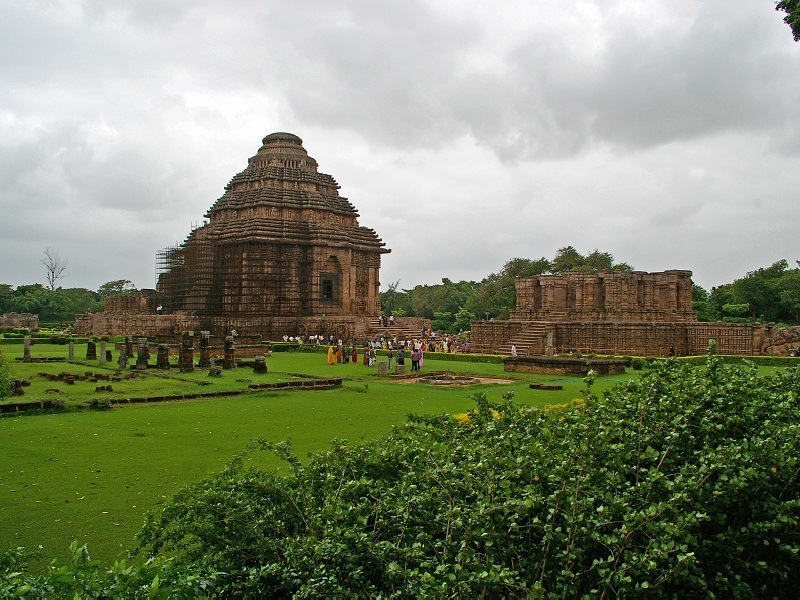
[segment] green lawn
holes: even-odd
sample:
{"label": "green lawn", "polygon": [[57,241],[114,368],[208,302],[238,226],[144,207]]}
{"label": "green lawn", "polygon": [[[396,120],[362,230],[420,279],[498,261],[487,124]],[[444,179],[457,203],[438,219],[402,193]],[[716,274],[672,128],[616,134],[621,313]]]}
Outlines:
{"label": "green lawn", "polygon": [[[141,525],[145,514],[182,486],[219,470],[254,437],[265,437],[276,442],[290,437],[299,457],[327,448],[332,439],[356,441],[376,438],[404,420],[407,414],[458,413],[475,407],[470,396],[479,390],[498,400],[504,392],[513,391],[518,401],[533,404],[561,403],[580,396],[581,378],[503,373],[501,364],[451,362],[426,358],[422,372],[445,370],[495,377],[515,378],[514,384],[443,387],[378,379],[375,370],[359,364],[327,365],[324,354],[277,353],[266,360],[271,373],[260,377],[247,368],[225,371],[222,378],[209,378],[203,369],[190,374],[150,371],[139,379],[114,384],[114,391],[103,396],[94,392],[95,383],[79,382],[72,386],[56,385],[36,375],[41,372],[100,370],[96,362],[84,365],[56,364],[21,364],[12,360],[23,353],[21,345],[2,347],[18,377],[31,378],[32,384],[21,399],[61,397],[67,405],[84,403],[88,398],[246,389],[249,382],[286,380],[294,373],[345,378],[342,388],[324,391],[258,392],[222,398],[121,406],[105,411],[88,410],[0,417],[0,547],[41,545],[43,558],[64,557],[71,539],[88,544],[93,557],[108,561],[133,544],[133,536]],[[33,356],[66,354],[66,346],[35,345]],[[564,391],[529,390],[529,382],[563,383]],[[599,391],[634,375],[600,378],[594,390]],[[278,460],[267,458],[267,466],[278,467]],[[78,347],[75,356],[85,355],[85,347]],[[57,386],[61,394],[44,391]]]}

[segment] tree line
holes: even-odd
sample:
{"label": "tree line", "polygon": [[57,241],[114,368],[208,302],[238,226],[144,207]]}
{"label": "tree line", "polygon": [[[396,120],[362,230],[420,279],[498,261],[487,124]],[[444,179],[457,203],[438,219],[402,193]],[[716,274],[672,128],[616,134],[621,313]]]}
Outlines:
{"label": "tree line", "polygon": [[8,284],[0,284],[0,314],[13,312],[37,314],[42,322],[51,322],[68,323],[74,321],[75,315],[89,311],[98,312],[103,311],[105,299],[111,296],[132,293],[137,289],[129,280],[117,280],[105,283],[96,291],[80,288],[49,287],[38,283],[14,287]]}

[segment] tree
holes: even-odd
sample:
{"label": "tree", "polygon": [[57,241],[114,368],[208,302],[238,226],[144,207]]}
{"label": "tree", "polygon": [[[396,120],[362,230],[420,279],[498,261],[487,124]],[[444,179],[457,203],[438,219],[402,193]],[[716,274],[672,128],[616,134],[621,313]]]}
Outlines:
{"label": "tree", "polygon": [[453,327],[453,332],[460,332],[470,330],[472,321],[477,320],[476,315],[468,311],[464,308],[461,308],[455,316]]}
{"label": "tree", "polygon": [[431,326],[434,331],[444,331],[448,332],[452,331],[454,318],[452,312],[434,312],[433,318],[431,321]]}
{"label": "tree", "polygon": [[490,318],[508,319],[510,310],[516,306],[516,289],[514,281],[516,278],[529,277],[545,274],[550,271],[551,267],[550,261],[543,257],[535,260],[520,258],[514,258],[506,262],[500,272],[491,274],[483,280],[473,297],[466,304],[466,309],[481,318],[488,314]]}
{"label": "tree", "polygon": [[44,251],[44,257],[39,261],[45,266],[46,272],[46,277],[48,288],[52,291],[56,289],[56,284],[65,276],[64,274],[68,267],[68,259],[61,256],[58,250],[48,246]]}
{"label": "tree", "polygon": [[725,316],[723,320],[729,322],[747,322],[746,317],[750,311],[750,306],[746,303],[739,304],[727,304],[723,305],[722,309]]}
{"label": "tree", "polygon": [[714,287],[712,287],[709,297],[709,301],[712,306],[715,316],[720,316],[723,312],[723,306],[727,304],[732,304],[737,303],[733,293],[732,284],[729,283]]}
{"label": "tree", "polygon": [[395,304],[399,293],[398,291],[400,281],[399,279],[389,285],[386,292],[380,294],[382,313],[389,315],[394,314]]}
{"label": "tree", "polygon": [[583,266],[588,269],[587,272],[594,272],[612,269],[613,265],[613,256],[607,252],[601,252],[596,249],[586,256]]}
{"label": "tree", "polygon": [[693,284],[692,291],[692,309],[696,312],[698,320],[702,322],[709,322],[717,320],[717,317],[714,310],[714,307],[710,301],[708,292],[703,288],[697,284]]}
{"label": "tree", "polygon": [[734,281],[732,288],[735,300],[734,304],[749,304],[752,318],[754,319],[762,318],[767,321],[775,321],[778,317],[780,306],[780,296],[775,287],[775,281],[779,278],[769,268],[748,273],[744,278]]}
{"label": "tree", "polygon": [[586,258],[581,254],[572,246],[567,246],[558,250],[556,255],[552,262],[551,269],[553,273],[558,274],[571,271],[577,267],[584,265]]}
{"label": "tree", "polygon": [[611,270],[634,271],[633,267],[626,262],[614,263],[614,258],[612,254],[607,252],[602,252],[597,249],[585,256],[580,253],[572,246],[568,246],[558,250],[556,257],[552,260],[552,272],[558,274],[569,272],[594,273],[605,270]]}
{"label": "tree", "polygon": [[780,298],[786,310],[792,314],[795,322],[800,322],[800,269],[796,269],[781,278],[781,285]]}
{"label": "tree", "polygon": [[800,41],[800,0],[782,0],[776,3],[776,10],[786,13],[783,21],[791,28],[793,35],[794,41]]}
{"label": "tree", "polygon": [[13,287],[9,284],[0,284],[0,314],[2,314],[10,311],[10,306],[13,299],[14,293]]}
{"label": "tree", "polygon": [[104,298],[107,298],[112,296],[125,295],[131,294],[137,290],[136,286],[129,280],[125,279],[118,280],[110,281],[100,286],[97,293]]}

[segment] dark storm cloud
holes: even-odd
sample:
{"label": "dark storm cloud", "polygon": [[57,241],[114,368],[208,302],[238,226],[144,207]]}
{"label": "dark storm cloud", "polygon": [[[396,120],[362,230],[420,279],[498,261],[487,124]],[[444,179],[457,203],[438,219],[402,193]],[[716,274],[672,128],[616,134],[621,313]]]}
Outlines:
{"label": "dark storm cloud", "polygon": [[795,202],[800,152],[800,49],[770,4],[716,0],[584,1],[568,4],[507,0],[496,3],[366,1],[132,0],[123,3],[100,0],[33,0],[0,6],[0,208],[15,224],[0,242],[0,282],[28,283],[44,246],[58,247],[74,266],[70,284],[94,287],[111,279],[130,278],[140,286],[152,285],[155,250],[182,239],[272,130],[292,130],[359,209],[362,224],[375,228],[393,252],[384,259],[383,281],[403,280],[404,287],[449,278],[480,279],[513,256],[548,257],[568,243],[587,253],[596,247],[643,269],[692,268],[705,283],[725,281],[795,252],[787,232],[800,230]]}
{"label": "dark storm cloud", "polygon": [[[289,59],[280,76],[297,117],[321,125],[355,128],[367,138],[401,147],[438,147],[468,131],[504,159],[563,158],[580,152],[589,144],[607,142],[628,150],[732,130],[757,130],[781,125],[800,98],[800,88],[789,80],[794,67],[788,41],[771,38],[775,23],[770,10],[758,15],[749,7],[714,1],[684,4],[683,15],[670,26],[631,20],[609,8],[599,16],[600,23],[578,22],[571,37],[559,37],[559,32],[539,29],[511,41],[498,52],[478,21],[450,24],[445,15],[417,2],[391,7],[348,3],[347,9],[303,19],[304,24],[284,37],[283,59]],[[499,53],[493,69],[464,59],[482,53]],[[299,17],[308,6],[299,3],[295,13],[280,15],[283,25]]]}

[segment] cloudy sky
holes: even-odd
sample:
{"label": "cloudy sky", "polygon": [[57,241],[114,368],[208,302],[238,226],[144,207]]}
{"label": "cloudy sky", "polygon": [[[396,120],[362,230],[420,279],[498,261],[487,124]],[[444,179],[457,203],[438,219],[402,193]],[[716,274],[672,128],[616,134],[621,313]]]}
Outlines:
{"label": "cloudy sky", "polygon": [[272,131],[292,131],[359,210],[361,224],[375,229],[393,252],[382,260],[382,287],[399,280],[401,288],[441,282],[441,278],[480,280],[513,257],[552,258],[560,247],[572,245],[585,254],[597,248],[642,270],[691,269],[696,283],[709,288],[781,259],[800,260],[800,49],[771,0],[577,0],[567,3],[538,0],[479,2],[447,0],[199,0],[0,0],[0,284],[44,283],[43,250],[51,246],[70,261],[62,286],[95,288],[112,279],[131,279],[138,288],[155,286],[155,252],[183,240]]}

